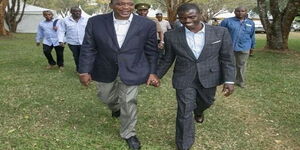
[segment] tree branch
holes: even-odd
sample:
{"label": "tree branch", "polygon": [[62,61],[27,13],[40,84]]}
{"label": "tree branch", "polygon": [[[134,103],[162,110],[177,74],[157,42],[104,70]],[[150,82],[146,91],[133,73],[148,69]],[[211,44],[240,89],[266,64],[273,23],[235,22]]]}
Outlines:
{"label": "tree branch", "polygon": [[23,0],[23,6],[21,14],[18,20],[17,19],[17,24],[21,22],[19,21],[21,21],[24,14],[24,12],[27,0]]}

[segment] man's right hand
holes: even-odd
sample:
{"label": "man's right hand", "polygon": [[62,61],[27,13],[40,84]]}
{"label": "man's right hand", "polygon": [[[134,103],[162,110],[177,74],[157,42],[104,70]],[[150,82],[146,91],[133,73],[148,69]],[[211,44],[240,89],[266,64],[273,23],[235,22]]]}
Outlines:
{"label": "man's right hand", "polygon": [[64,47],[64,43],[63,42],[59,42],[59,45],[62,47]]}
{"label": "man's right hand", "polygon": [[87,86],[91,83],[92,79],[90,74],[86,73],[82,73],[84,74],[80,74],[79,77],[80,81],[82,85]]}

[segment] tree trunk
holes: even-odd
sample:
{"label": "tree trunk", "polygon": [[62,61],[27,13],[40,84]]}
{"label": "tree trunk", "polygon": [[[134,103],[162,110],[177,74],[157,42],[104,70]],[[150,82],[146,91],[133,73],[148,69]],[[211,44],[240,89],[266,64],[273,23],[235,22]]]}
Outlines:
{"label": "tree trunk", "polygon": [[[7,4],[7,11],[5,15],[5,19],[11,33],[12,32],[16,32],[18,23],[21,21],[24,14],[25,7],[26,5],[26,1],[28,0],[23,0],[23,4],[22,2],[21,4],[21,0],[12,0],[10,5],[10,3]],[[22,3],[22,8],[21,10],[21,5]]]}
{"label": "tree trunk", "polygon": [[[259,11],[259,15],[266,32],[267,38],[267,40],[265,48],[271,49],[273,50],[284,51],[288,50],[288,39],[291,25],[298,12],[298,8],[300,7],[300,0],[289,0],[286,6],[282,11],[279,7],[279,1],[277,0],[270,0],[269,4],[270,6],[270,11],[268,11],[267,6],[268,2],[265,0],[257,0],[258,4]],[[268,12],[270,12],[274,20],[270,21],[268,17]]]}
{"label": "tree trunk", "polygon": [[8,33],[5,28],[4,23],[5,25],[4,17],[5,19],[5,9],[8,3],[8,0],[0,0],[0,36],[4,36],[9,34]]}
{"label": "tree trunk", "polygon": [[186,3],[193,1],[194,0],[165,0],[165,2],[167,7],[168,19],[171,24],[173,24],[175,22],[177,18],[176,19],[176,14],[177,8],[181,5],[179,4]]}

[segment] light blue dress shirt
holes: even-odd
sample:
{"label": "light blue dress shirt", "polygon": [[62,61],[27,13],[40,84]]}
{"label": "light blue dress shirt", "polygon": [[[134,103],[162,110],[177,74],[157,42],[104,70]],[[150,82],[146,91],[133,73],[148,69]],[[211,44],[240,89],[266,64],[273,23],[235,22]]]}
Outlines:
{"label": "light blue dress shirt", "polygon": [[53,28],[53,24],[54,20],[48,21],[45,20],[39,23],[36,35],[36,43],[41,43],[39,42],[43,41],[43,44],[50,46],[57,46],[59,45],[57,33]]}
{"label": "light blue dress shirt", "polygon": [[64,42],[64,38],[66,43],[73,45],[82,45],[83,40],[85,32],[85,28],[87,24],[88,19],[81,16],[81,18],[77,21],[76,21],[70,16],[65,18],[59,23],[58,30],[58,38],[59,42]]}
{"label": "light blue dress shirt", "polygon": [[220,25],[227,28],[232,38],[234,51],[249,51],[249,50],[254,48],[255,44],[255,25],[253,21],[247,18],[245,20],[241,21],[236,17],[232,17],[223,20]]}
{"label": "light blue dress shirt", "polygon": [[192,32],[188,29],[185,27],[186,40],[187,40],[188,45],[192,51],[196,59],[198,59],[203,49],[205,42],[205,25],[206,24],[202,23],[203,27],[201,30],[196,33]]}

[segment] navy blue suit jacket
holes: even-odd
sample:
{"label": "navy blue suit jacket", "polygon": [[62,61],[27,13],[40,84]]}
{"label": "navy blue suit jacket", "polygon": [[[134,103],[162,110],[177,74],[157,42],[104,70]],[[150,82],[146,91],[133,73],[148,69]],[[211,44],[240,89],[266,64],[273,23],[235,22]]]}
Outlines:
{"label": "navy blue suit jacket", "polygon": [[92,17],[89,19],[86,27],[85,34],[80,54],[79,63],[79,73],[90,73],[94,81],[109,83],[115,80],[118,74],[123,82],[128,85],[138,85],[146,82],[150,74],[155,74],[157,61],[158,52],[157,45],[156,26],[154,22],[144,17],[134,15],[122,47],[119,47],[114,27],[113,18],[113,12],[108,14],[100,15]]}

